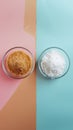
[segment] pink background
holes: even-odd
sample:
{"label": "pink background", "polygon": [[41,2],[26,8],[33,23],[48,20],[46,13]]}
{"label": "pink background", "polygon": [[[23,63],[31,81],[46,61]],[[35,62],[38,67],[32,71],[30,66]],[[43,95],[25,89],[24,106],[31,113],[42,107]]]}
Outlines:
{"label": "pink background", "polygon": [[25,5],[24,0],[11,0],[13,1],[8,0],[4,1],[6,0],[0,0],[0,110],[4,107],[7,102],[13,94],[21,82],[21,80],[14,80],[7,77],[4,73],[2,69],[1,64],[2,58],[5,52],[12,47],[17,46],[22,46],[26,48],[30,49],[35,56],[35,41],[33,37],[34,36],[31,36],[25,32],[24,31],[24,21],[25,7],[24,9]]}

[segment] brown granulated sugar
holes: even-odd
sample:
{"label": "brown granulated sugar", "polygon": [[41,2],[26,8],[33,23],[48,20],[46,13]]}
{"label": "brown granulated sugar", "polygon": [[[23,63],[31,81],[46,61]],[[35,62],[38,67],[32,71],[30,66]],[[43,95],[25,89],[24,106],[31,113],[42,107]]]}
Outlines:
{"label": "brown granulated sugar", "polygon": [[17,76],[22,76],[28,73],[31,68],[32,64],[32,62],[30,56],[29,56],[25,53],[22,51],[16,51],[12,53],[7,57],[6,62],[7,70],[11,73]]}

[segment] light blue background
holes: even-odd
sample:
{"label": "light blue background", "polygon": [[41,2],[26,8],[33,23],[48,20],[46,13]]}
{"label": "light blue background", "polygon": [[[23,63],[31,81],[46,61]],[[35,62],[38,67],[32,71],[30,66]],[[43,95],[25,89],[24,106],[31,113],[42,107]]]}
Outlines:
{"label": "light blue background", "polygon": [[37,92],[36,97],[37,95],[37,101],[36,106],[37,104],[37,110],[36,108],[37,114],[36,113],[37,118],[36,123],[37,130],[73,130],[73,0],[37,0],[37,39],[36,37],[37,43],[37,60],[43,50],[47,48],[52,46],[56,46],[61,48],[65,50],[69,55],[71,62],[70,70],[69,71],[65,77],[64,75],[64,77],[53,81],[47,80],[41,76],[37,68],[37,86],[36,90]]}

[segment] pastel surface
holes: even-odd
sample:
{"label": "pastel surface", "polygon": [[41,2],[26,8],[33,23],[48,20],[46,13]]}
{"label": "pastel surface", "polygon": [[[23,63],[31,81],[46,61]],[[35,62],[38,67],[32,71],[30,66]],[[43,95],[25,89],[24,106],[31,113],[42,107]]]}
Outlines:
{"label": "pastel surface", "polygon": [[0,111],[3,108],[10,98],[17,88],[21,82],[21,80],[15,80],[11,79],[6,76],[5,75],[2,69],[1,63],[3,55],[4,55],[6,51],[12,47],[17,46],[22,46],[26,48],[30,49],[30,50],[33,54],[34,56],[35,52],[35,42],[34,37],[29,34],[28,35],[25,31],[24,33],[24,19],[25,1],[23,0],[18,0],[20,1],[14,0],[10,2],[10,0],[4,1],[1,0],[0,3],[0,44],[1,42],[0,47]]}
{"label": "pastel surface", "polygon": [[73,9],[72,4],[73,6],[73,1],[71,0],[49,0],[37,0],[37,60],[43,50],[47,48],[52,46],[56,46],[61,48],[65,50],[69,55],[71,62],[71,66],[69,71],[66,76],[60,79],[55,80],[51,81],[44,78],[41,75],[37,69],[37,87],[36,91],[37,95],[37,115],[36,119],[37,117],[36,123],[37,121],[37,130],[72,130],[73,128],[73,102],[73,83],[72,85],[73,79],[73,66],[72,68],[73,60]]}

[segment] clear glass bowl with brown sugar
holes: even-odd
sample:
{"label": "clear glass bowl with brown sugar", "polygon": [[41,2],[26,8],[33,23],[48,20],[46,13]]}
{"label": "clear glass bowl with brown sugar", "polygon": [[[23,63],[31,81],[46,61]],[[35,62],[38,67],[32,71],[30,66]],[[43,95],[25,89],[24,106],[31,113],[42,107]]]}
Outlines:
{"label": "clear glass bowl with brown sugar", "polygon": [[33,71],[35,66],[35,62],[34,57],[32,53],[32,52],[27,49],[23,47],[16,47],[9,49],[5,54],[3,57],[2,62],[2,67],[5,74],[10,77],[17,79],[21,79],[26,77],[30,75],[31,75],[31,74]]}

